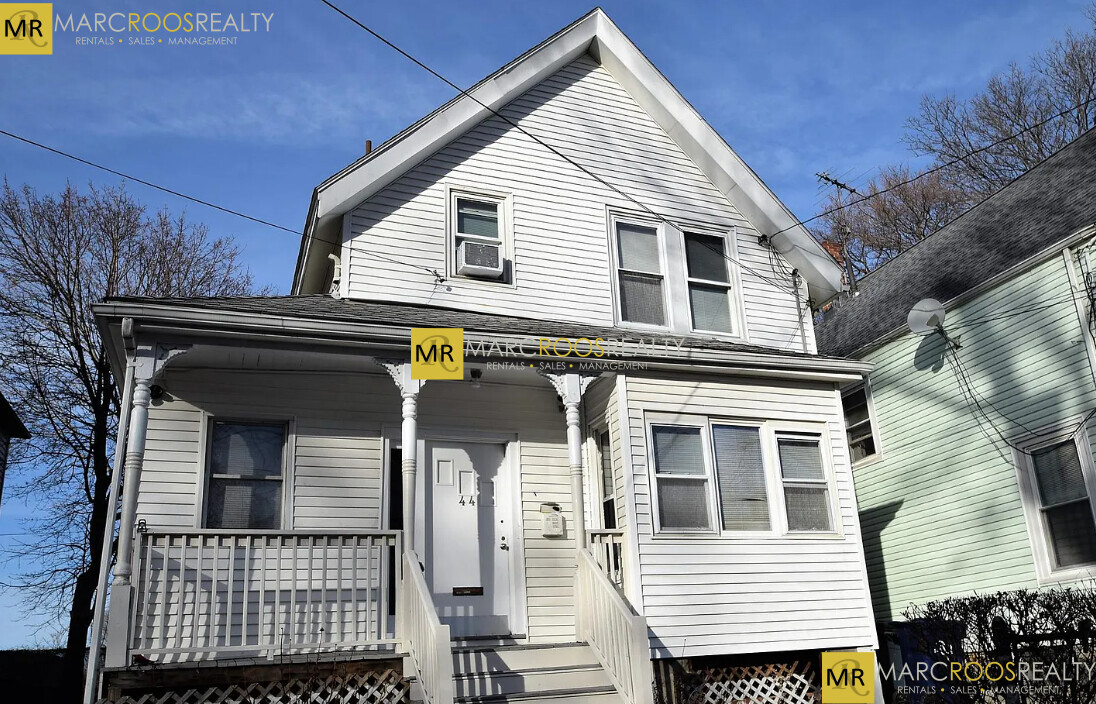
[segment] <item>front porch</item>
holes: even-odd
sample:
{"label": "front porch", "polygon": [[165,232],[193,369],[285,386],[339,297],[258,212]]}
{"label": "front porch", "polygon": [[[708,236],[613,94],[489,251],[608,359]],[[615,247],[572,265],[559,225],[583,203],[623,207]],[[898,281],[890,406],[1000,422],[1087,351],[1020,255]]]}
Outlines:
{"label": "front porch", "polygon": [[[589,449],[582,422],[582,393],[591,381],[575,374],[539,375],[534,369],[489,371],[459,381],[412,381],[407,362],[351,350],[303,350],[297,345],[241,345],[176,337],[136,346],[126,449],[127,478],[139,489],[124,498],[105,664],[114,682],[166,668],[221,667],[314,659],[401,659],[415,699],[444,704],[471,696],[462,683],[479,672],[461,672],[459,636],[492,636],[519,648],[588,644],[615,697],[641,704],[651,695],[647,627],[618,590],[626,582],[624,530],[601,530],[596,503],[598,478],[583,475]],[[217,464],[237,446],[215,444],[231,431],[245,438],[254,429],[284,428],[281,474],[263,465],[225,468]],[[250,528],[246,522],[274,514],[277,527]],[[546,527],[546,510],[563,516],[563,530]],[[471,449],[497,448],[486,468]],[[267,505],[260,503],[275,484],[281,493]],[[450,559],[466,540],[478,548]],[[492,618],[470,620],[486,605]]]}

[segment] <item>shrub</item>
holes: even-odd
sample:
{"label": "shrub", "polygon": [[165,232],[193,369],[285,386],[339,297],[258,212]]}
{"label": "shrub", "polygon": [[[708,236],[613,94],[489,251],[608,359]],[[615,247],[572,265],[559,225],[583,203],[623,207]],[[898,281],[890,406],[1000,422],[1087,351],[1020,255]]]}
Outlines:
{"label": "shrub", "polygon": [[[964,668],[934,694],[921,699],[924,703],[937,702],[956,704],[999,702],[1031,704],[1096,704],[1096,662],[1093,626],[1096,621],[1096,591],[1088,587],[1011,591],[942,600],[908,608],[904,613],[907,649],[916,651],[915,660],[950,663],[959,663]],[[937,683],[932,679],[920,678],[915,684]],[[1042,675],[1032,675],[1037,667]]]}

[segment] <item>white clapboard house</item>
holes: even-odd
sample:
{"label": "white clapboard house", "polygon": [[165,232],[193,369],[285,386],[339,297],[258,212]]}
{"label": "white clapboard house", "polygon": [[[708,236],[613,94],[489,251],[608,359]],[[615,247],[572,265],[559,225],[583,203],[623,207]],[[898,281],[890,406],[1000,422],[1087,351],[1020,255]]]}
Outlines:
{"label": "white clapboard house", "polygon": [[[593,11],[323,182],[314,192],[289,297],[110,300],[95,309],[124,389],[124,486],[107,624],[103,696],[181,687],[236,667],[217,687],[276,678],[302,680],[306,663],[361,686],[438,704],[536,699],[582,703],[681,701],[688,682],[709,690],[712,702],[750,691],[757,701],[813,702],[807,686],[820,650],[873,650],[877,644],[838,388],[863,376],[865,364],[816,355],[810,308],[839,292],[841,271],[774,195],[601,10]],[[466,355],[462,379],[423,381],[412,376],[410,335],[418,328],[462,328]],[[369,662],[397,678],[368,677]]]}

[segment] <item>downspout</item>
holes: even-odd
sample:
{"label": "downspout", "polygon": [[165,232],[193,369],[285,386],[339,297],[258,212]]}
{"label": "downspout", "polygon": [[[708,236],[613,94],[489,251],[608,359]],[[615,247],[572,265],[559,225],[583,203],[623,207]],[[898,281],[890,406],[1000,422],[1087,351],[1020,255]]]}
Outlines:
{"label": "downspout", "polygon": [[102,655],[101,645],[103,633],[108,578],[110,571],[115,522],[120,486],[122,457],[124,450],[130,415],[129,410],[134,382],[135,356],[136,347],[133,335],[133,318],[124,318],[122,324],[122,334],[126,355],[126,366],[111,482],[108,498],[108,509],[100,558],[101,562],[95,599],[88,665],[85,677],[84,704],[92,704],[98,699],[99,683],[98,678]]}

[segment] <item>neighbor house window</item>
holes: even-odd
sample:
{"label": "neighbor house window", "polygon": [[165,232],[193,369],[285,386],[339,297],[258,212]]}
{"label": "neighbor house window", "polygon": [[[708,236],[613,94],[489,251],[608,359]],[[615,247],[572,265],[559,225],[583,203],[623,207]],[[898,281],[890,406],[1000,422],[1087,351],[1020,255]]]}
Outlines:
{"label": "neighbor house window", "polygon": [[616,234],[618,261],[617,271],[621,316],[623,322],[646,324],[661,326],[667,325],[664,307],[664,276],[662,270],[658,227],[617,221]]}
{"label": "neighbor house window", "polygon": [[767,531],[771,528],[765,470],[760,427],[724,425],[712,423],[712,438],[723,528],[728,531]]}
{"label": "neighbor house window", "polygon": [[615,529],[617,525],[616,511],[610,436],[608,430],[598,434],[598,447],[601,467],[603,522],[603,529]]}
{"label": "neighbor house window", "polygon": [[1083,466],[1089,461],[1087,453],[1082,457],[1076,440],[1070,440],[1030,451],[1027,464],[1033,480],[1037,516],[1047,548],[1049,567],[1053,570],[1096,564],[1096,528],[1094,524],[1093,507],[1085,482],[1085,473],[1092,470]]}
{"label": "neighbor house window", "polygon": [[778,458],[783,489],[788,531],[795,532],[828,532],[833,530],[829,484],[826,476],[820,436],[804,434],[782,434],[777,434]]}
{"label": "neighbor house window", "polygon": [[287,429],[286,425],[229,421],[213,421],[210,425],[209,464],[205,525],[209,528],[240,529],[276,529],[281,527],[281,520]]}
{"label": "neighbor house window", "polygon": [[875,456],[879,453],[879,445],[875,428],[874,417],[868,384],[864,383],[842,393],[844,416],[851,461],[856,462]]}
{"label": "neighbor house window", "polygon": [[720,236],[686,233],[684,237],[686,260],[687,285],[693,330],[732,333],[732,287],[729,271],[725,238]]}
{"label": "neighbor house window", "polygon": [[710,531],[712,525],[709,508],[710,486],[706,462],[702,427],[671,425],[653,425],[651,429],[654,464],[654,478],[658,509],[658,524],[662,531]]}

